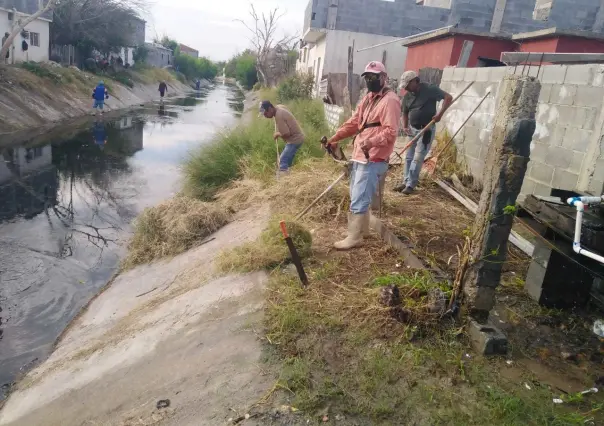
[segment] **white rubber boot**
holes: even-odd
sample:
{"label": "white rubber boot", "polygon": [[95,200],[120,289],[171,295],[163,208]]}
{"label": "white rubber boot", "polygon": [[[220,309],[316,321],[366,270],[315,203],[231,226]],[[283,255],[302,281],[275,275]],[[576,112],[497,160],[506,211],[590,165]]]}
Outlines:
{"label": "white rubber boot", "polygon": [[371,212],[369,211],[364,215],[362,225],[362,237],[365,238],[369,237],[371,232],[370,228],[370,224]]}
{"label": "white rubber boot", "polygon": [[363,226],[364,222],[368,216],[368,212],[363,214],[352,214],[349,216],[348,227],[348,235],[344,240],[336,242],[333,246],[338,250],[348,250],[362,245],[363,241]]}

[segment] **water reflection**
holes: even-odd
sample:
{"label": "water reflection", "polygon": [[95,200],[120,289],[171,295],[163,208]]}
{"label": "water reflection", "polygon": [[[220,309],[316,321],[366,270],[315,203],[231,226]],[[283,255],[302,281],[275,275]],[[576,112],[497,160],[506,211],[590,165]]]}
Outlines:
{"label": "water reflection", "polygon": [[79,310],[107,281],[116,270],[128,239],[131,221],[143,209],[173,195],[179,183],[179,164],[193,146],[210,139],[217,130],[233,123],[241,108],[235,101],[241,98],[232,87],[219,86],[172,102],[150,105],[115,120],[92,119],[84,130],[70,128],[55,132],[47,140],[35,146],[25,144],[0,150],[0,383],[10,383],[22,368],[28,368],[48,354],[55,339]]}

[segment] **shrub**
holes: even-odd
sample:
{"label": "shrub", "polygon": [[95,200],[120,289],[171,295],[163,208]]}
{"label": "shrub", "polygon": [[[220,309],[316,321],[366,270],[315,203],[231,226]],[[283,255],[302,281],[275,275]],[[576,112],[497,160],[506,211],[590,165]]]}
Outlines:
{"label": "shrub", "polygon": [[253,85],[253,86],[252,90],[255,91],[259,91],[262,87],[261,83],[257,82]]}
{"label": "shrub", "polygon": [[134,88],[134,83],[132,79],[128,73],[124,73],[120,72],[115,74],[111,76],[112,79],[130,88]]}
{"label": "shrub", "polygon": [[239,82],[247,89],[253,88],[258,81],[256,63],[256,57],[249,51],[244,52],[244,53],[237,55],[230,59],[225,68],[225,72],[228,77],[234,78]]}
{"label": "shrub", "polygon": [[277,88],[277,96],[279,102],[285,102],[298,99],[311,99],[313,94],[314,85],[314,76],[309,73],[304,74],[300,74],[287,78],[280,83]]}

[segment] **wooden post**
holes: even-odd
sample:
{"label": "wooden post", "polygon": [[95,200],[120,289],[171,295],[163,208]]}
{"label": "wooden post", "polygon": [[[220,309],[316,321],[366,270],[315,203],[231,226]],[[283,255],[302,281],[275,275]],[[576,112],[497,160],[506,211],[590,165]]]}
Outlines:
{"label": "wooden post", "polygon": [[529,160],[531,142],[536,126],[535,117],[537,104],[540,92],[540,84],[534,77],[511,75],[503,79],[483,176],[483,189],[473,229],[469,255],[471,260],[463,281],[463,286],[470,314],[477,323],[484,324],[488,321],[489,312],[494,306],[496,289],[499,284],[502,270],[507,254],[507,243],[512,228],[517,197],[521,189]]}
{"label": "wooden post", "polygon": [[382,58],[382,62],[385,67],[386,67],[387,59],[387,51],[385,50],[383,50]]}
{"label": "wooden post", "polygon": [[353,95],[352,97],[353,89],[354,65],[354,50],[355,42],[353,39],[353,44],[348,49],[348,61],[347,78],[348,98],[348,102],[352,111],[354,111],[355,105],[353,105]]}

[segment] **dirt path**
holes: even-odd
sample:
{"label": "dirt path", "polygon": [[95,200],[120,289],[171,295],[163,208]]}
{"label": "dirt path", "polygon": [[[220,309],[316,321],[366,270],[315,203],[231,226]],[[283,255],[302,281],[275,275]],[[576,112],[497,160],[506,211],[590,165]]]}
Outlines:
{"label": "dirt path", "polygon": [[[213,278],[213,263],[216,256],[224,247],[237,245],[257,237],[264,227],[268,218],[268,210],[264,209],[243,212],[232,222],[214,235],[215,240],[167,261],[137,268],[116,278],[110,287],[96,299],[68,330],[49,359],[25,377],[6,404],[0,416],[0,425],[137,425],[141,424],[186,425],[217,425],[243,413],[246,407],[260,398],[272,384],[272,377],[266,374],[259,365],[260,343],[255,334],[262,314],[263,289],[268,277],[264,272]],[[157,401],[170,399],[169,408],[156,409]]]}

